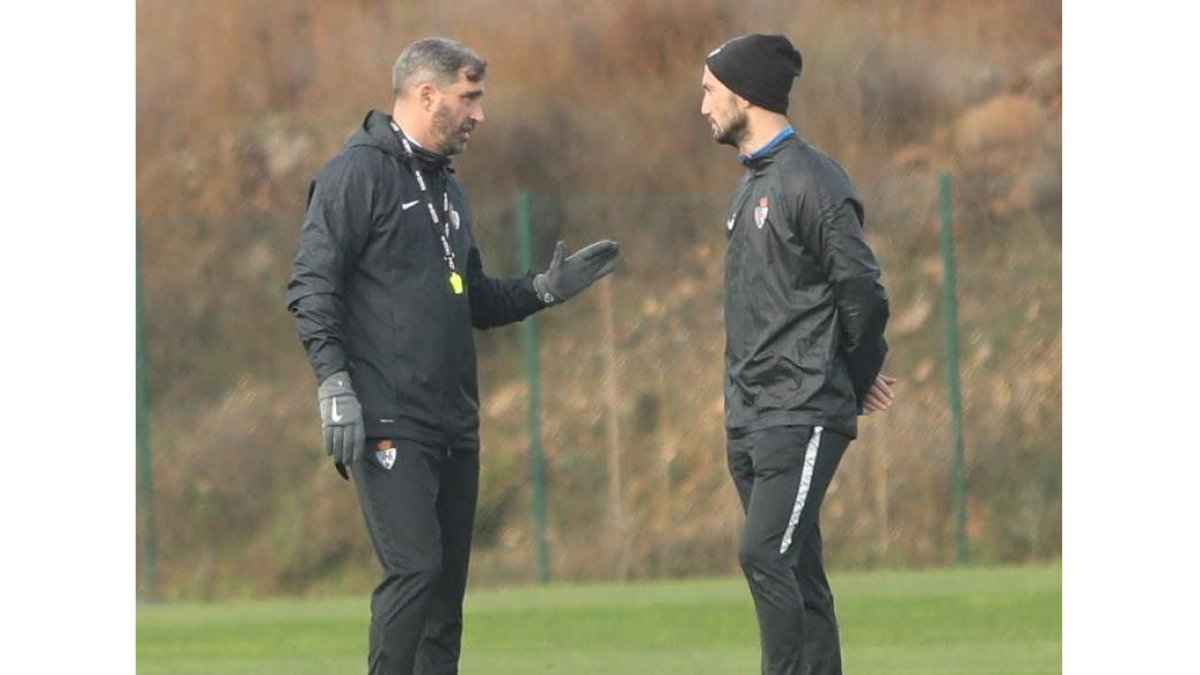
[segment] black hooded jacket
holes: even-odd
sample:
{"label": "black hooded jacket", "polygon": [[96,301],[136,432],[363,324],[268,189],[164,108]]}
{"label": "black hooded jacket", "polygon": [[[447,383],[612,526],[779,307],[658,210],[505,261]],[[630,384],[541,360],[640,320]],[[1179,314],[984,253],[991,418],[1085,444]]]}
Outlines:
{"label": "black hooded jacket", "polygon": [[793,134],[744,160],[747,170],[737,188],[726,225],[728,243],[725,261],[726,370],[724,379],[726,427],[734,433],[784,425],[818,425],[855,437],[862,400],[881,368],[888,348],[883,335],[889,312],[887,296],[880,279],[880,268],[864,237],[863,206],[845,173],[836,162]]}
{"label": "black hooded jacket", "polygon": [[[531,274],[507,280],[487,277],[472,232],[473,223],[464,188],[451,169],[447,158],[414,146],[415,154],[443,223],[450,222],[450,239],[458,272],[465,281],[465,293],[454,294],[439,235],[389,115],[372,110],[338,155],[324,166],[310,185],[307,212],[285,297],[318,383],[337,371],[348,371],[363,410],[367,437],[403,438],[434,443],[478,442],[479,415],[476,358],[472,327],[483,329],[518,321],[545,306],[534,292]],[[443,193],[448,197],[450,208],[443,214]]]}

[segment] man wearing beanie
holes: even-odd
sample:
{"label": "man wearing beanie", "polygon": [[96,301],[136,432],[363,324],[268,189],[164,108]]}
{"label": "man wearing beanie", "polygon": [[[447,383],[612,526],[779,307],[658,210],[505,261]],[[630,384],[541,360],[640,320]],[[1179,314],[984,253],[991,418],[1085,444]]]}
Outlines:
{"label": "man wearing beanie", "polygon": [[754,601],[761,637],[763,674],[774,675],[829,675],[842,673],[839,639],[832,594],[823,567],[818,511],[841,458],[857,431],[857,416],[891,407],[893,379],[879,374],[888,348],[883,335],[890,310],[879,266],[864,236],[864,208],[846,174],[836,162],[800,138],[786,117],[792,81],[802,73],[802,56],[785,36],[756,34],[732,39],[708,54],[702,79],[702,111],[718,143],[736,146],[745,169],[725,224],[728,243],[725,261],[726,364],[724,382],[728,466],[746,515],[737,553]]}

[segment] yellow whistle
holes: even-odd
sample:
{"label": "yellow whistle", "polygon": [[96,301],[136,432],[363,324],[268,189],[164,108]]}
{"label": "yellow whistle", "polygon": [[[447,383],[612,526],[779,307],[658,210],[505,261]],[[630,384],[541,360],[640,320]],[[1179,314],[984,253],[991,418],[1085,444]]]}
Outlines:
{"label": "yellow whistle", "polygon": [[449,279],[450,285],[455,295],[456,294],[463,294],[463,284],[461,276],[456,272],[451,272]]}

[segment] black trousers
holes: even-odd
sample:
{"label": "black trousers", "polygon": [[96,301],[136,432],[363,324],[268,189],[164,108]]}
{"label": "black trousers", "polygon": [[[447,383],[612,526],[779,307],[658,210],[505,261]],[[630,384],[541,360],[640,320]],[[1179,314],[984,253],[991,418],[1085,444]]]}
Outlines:
{"label": "black trousers", "polygon": [[745,434],[727,433],[727,459],[733,480],[746,515],[740,538],[738,556],[754,601],[760,631],[763,675],[840,675],[842,671],[839,637],[832,594],[823,566],[819,514],[824,495],[851,438],[820,427],[792,426],[772,428]]}
{"label": "black trousers", "polygon": [[370,675],[457,675],[462,629],[462,605],[465,592],[479,476],[478,444],[465,447],[432,446],[393,438],[396,450],[391,468],[386,467],[388,456],[377,451],[379,439],[368,439],[365,458],[351,467],[366,526],[384,573],[372,596],[368,664]]}

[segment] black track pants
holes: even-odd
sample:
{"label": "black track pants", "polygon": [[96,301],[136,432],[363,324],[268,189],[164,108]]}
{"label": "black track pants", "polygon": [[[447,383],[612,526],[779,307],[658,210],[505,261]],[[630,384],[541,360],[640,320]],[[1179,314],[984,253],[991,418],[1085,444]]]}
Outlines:
{"label": "black track pants", "polygon": [[384,573],[372,596],[368,662],[370,675],[456,675],[462,632],[462,605],[465,591],[479,475],[478,447],[434,447],[395,438],[396,454],[390,470],[377,450],[378,439],[368,439],[365,458],[351,467],[367,529]]}
{"label": "black track pants", "polygon": [[840,675],[842,671],[838,630],[831,591],[823,567],[819,515],[825,493],[850,440],[847,436],[819,427],[794,426],[773,428],[741,435],[730,433],[727,438],[728,465],[747,517],[741,532],[738,556],[755,604],[760,631],[763,675]]}

